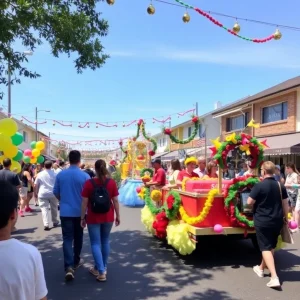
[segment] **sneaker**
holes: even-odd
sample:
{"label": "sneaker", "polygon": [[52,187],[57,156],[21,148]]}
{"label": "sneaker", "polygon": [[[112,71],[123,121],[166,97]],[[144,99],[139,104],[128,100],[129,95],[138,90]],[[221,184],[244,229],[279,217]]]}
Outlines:
{"label": "sneaker", "polygon": [[49,226],[44,226],[44,230],[46,231],[50,231],[50,230]]}
{"label": "sneaker", "polygon": [[29,207],[26,207],[25,210],[25,212],[29,212],[30,213],[34,211]]}
{"label": "sneaker", "polygon": [[79,263],[74,266],[74,270],[76,270],[84,264],[84,260],[82,259],[80,259]]}
{"label": "sneaker", "polygon": [[258,277],[263,278],[264,276],[264,271],[260,269],[261,268],[257,265],[253,267],[253,271],[257,274]]}
{"label": "sneaker", "polygon": [[93,267],[89,268],[89,271],[93,276],[98,277],[100,275],[98,271]]}
{"label": "sneaker", "polygon": [[105,282],[107,279],[105,274],[100,274],[100,275],[96,277],[96,280],[101,282]]}
{"label": "sneaker", "polygon": [[66,272],[65,276],[65,280],[67,281],[71,281],[75,278],[74,273],[74,269],[70,267],[69,267]]}
{"label": "sneaker", "polygon": [[267,283],[267,287],[274,288],[280,287],[281,285],[278,277],[274,278],[270,278],[272,279]]}
{"label": "sneaker", "polygon": [[60,225],[58,221],[57,223],[53,223],[53,227],[58,227]]}
{"label": "sneaker", "polygon": [[24,214],[23,210],[19,210],[19,215],[20,217],[24,217]]}

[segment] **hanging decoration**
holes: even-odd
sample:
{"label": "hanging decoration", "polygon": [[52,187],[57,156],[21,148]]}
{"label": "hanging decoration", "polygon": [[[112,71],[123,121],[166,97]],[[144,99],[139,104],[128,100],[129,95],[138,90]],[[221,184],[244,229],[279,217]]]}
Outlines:
{"label": "hanging decoration", "polygon": [[123,142],[121,139],[119,142],[120,149],[125,156],[124,157],[122,161],[123,164],[126,160],[128,156],[128,151],[123,148]]}
{"label": "hanging decoration", "polygon": [[238,22],[237,21],[234,25],[232,30],[233,30],[236,34],[240,32],[240,26]]}
{"label": "hanging decoration", "polygon": [[179,210],[182,220],[186,223],[190,225],[192,225],[203,222],[209,213],[211,208],[213,204],[215,195],[218,193],[218,189],[213,189],[209,191],[208,196],[206,200],[203,208],[200,214],[196,217],[189,217],[186,212],[182,205]]}
{"label": "hanging decoration", "polygon": [[225,199],[224,201],[225,205],[225,209],[229,215],[232,226],[238,226],[247,229],[253,229],[254,227],[254,222],[246,216],[240,213],[239,209],[236,202],[236,197],[238,192],[247,187],[252,188],[256,183],[260,182],[260,179],[256,177],[239,177],[233,179],[233,183],[225,192]]}
{"label": "hanging decoration", "polygon": [[193,140],[196,136],[198,132],[199,128],[200,120],[198,116],[192,116],[192,121],[194,124],[194,129],[191,135],[186,139],[181,140],[176,137],[176,136],[172,134],[172,129],[170,128],[163,128],[163,133],[169,136],[172,142],[176,143],[177,144],[187,144]]}
{"label": "hanging decoration", "polygon": [[147,9],[147,13],[150,15],[153,15],[155,12],[155,7],[151,4],[150,4]]}
{"label": "hanging decoration", "polygon": [[190,22],[190,16],[187,11],[183,16],[182,19],[184,23],[186,23]]}
{"label": "hanging decoration", "polygon": [[263,145],[258,139],[247,134],[243,133],[237,136],[235,132],[226,137],[226,141],[222,142],[223,143],[219,142],[219,138],[215,139],[216,140],[211,140],[214,146],[210,148],[212,152],[213,157],[222,169],[227,168],[227,161],[226,163],[227,156],[230,151],[236,150],[242,154],[245,154],[249,159],[249,168],[254,169],[260,167],[264,157],[264,149],[266,146],[266,140]]}
{"label": "hanging decoration", "polygon": [[149,168],[145,168],[141,170],[140,175],[142,177],[148,173],[148,174],[150,177],[151,178],[153,177],[154,173],[153,169]]}

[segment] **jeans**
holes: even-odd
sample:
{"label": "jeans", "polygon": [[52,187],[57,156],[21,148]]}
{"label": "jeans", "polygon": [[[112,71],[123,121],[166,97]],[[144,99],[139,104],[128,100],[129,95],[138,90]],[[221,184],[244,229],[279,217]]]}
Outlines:
{"label": "jeans", "polygon": [[107,267],[108,255],[109,257],[110,249],[109,237],[113,224],[114,223],[102,223],[100,224],[87,224],[88,228],[91,246],[92,252],[94,258],[95,264],[95,269],[99,271],[100,274],[102,274],[106,271]]}
{"label": "jeans", "polygon": [[70,267],[74,268],[80,261],[80,256],[82,248],[83,240],[83,229],[81,226],[81,217],[61,217],[61,224],[63,239],[64,264],[65,271]]}

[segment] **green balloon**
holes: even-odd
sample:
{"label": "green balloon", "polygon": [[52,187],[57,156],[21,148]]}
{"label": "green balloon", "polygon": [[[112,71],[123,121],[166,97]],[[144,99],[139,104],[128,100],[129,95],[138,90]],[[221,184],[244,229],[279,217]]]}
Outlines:
{"label": "green balloon", "polygon": [[33,143],[32,141],[30,145],[31,149],[35,149],[36,147],[36,141],[33,141]]}
{"label": "green balloon", "polygon": [[16,134],[11,137],[11,138],[13,145],[18,146],[23,143],[24,139],[23,140],[23,135],[21,133],[17,132]]}
{"label": "green balloon", "polygon": [[37,163],[43,163],[45,159],[44,158],[43,156],[38,156],[37,159]]}
{"label": "green balloon", "polygon": [[31,161],[30,157],[26,156],[24,156],[23,159],[24,163],[30,163],[30,159]]}
{"label": "green balloon", "polygon": [[18,161],[22,160],[23,156],[23,152],[20,150],[19,149],[17,154],[13,159],[14,161]]}

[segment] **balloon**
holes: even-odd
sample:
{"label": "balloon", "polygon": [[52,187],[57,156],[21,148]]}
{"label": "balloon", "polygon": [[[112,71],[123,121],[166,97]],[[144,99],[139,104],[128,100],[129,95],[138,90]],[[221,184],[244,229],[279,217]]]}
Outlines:
{"label": "balloon", "polygon": [[214,227],[214,232],[218,233],[222,233],[223,231],[224,230],[222,225],[218,224],[217,223]]}
{"label": "balloon", "polygon": [[3,151],[8,148],[12,146],[12,142],[10,138],[11,137],[9,137],[5,135],[0,133],[0,151]]}
{"label": "balloon", "polygon": [[31,158],[30,161],[31,164],[35,164],[37,162],[37,158],[35,157],[33,158]]}
{"label": "balloon", "polygon": [[28,156],[24,156],[23,159],[24,163],[30,163],[31,158]]}
{"label": "balloon", "polygon": [[3,156],[0,156],[0,163],[3,164],[3,160],[7,158],[5,155],[1,155]]}
{"label": "balloon", "polygon": [[32,152],[32,156],[37,157],[40,155],[40,150],[36,149],[33,149]]}
{"label": "balloon", "polygon": [[30,157],[32,156],[32,151],[30,149],[27,149],[24,151],[24,155]]}
{"label": "balloon", "polygon": [[4,150],[5,157],[6,156],[10,158],[13,158],[14,157],[18,154],[18,150],[17,146],[11,145],[12,146]]}
{"label": "balloon", "polygon": [[32,141],[30,144],[31,149],[35,149],[36,147],[37,142],[36,141]]}
{"label": "balloon", "polygon": [[44,156],[38,156],[37,159],[37,163],[41,163],[40,164],[44,162],[45,161]]}
{"label": "balloon", "polygon": [[298,226],[297,222],[294,221],[290,221],[289,224],[289,228],[293,230],[298,228]]}
{"label": "balloon", "polygon": [[16,161],[12,161],[12,163],[10,169],[12,172],[19,173],[21,172],[21,167],[20,163]]}
{"label": "balloon", "polygon": [[20,150],[18,150],[18,152],[16,156],[14,157],[13,158],[14,161],[21,161],[23,157],[23,152]]}
{"label": "balloon", "polygon": [[44,142],[40,141],[39,140],[36,144],[36,149],[41,150],[42,150],[46,147],[45,146]]}
{"label": "balloon", "polygon": [[10,118],[8,118],[0,120],[0,133],[1,133],[9,137],[14,136],[18,129],[17,123],[14,120]]}
{"label": "balloon", "polygon": [[16,134],[11,137],[12,143],[16,146],[18,146],[23,143],[24,139],[22,134],[18,132]]}

